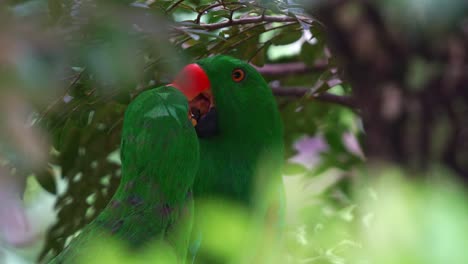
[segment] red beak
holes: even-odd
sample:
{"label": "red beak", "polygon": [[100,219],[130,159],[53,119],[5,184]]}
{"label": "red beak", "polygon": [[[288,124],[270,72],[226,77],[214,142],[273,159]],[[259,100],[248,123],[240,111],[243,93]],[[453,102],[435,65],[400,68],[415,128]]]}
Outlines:
{"label": "red beak", "polygon": [[170,85],[178,89],[187,97],[188,101],[190,101],[204,91],[210,89],[210,82],[205,72],[199,65],[194,63],[195,64],[190,64],[184,67],[180,73],[176,77],[174,81]]}

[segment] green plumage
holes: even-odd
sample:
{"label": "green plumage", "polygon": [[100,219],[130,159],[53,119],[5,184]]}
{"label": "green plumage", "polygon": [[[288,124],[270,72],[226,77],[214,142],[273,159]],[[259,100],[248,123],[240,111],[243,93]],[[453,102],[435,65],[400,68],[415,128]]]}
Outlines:
{"label": "green plumage", "polygon": [[[221,197],[239,202],[252,207],[254,200],[255,182],[264,180],[280,182],[283,159],[283,131],[279,112],[272,92],[263,78],[253,67],[242,61],[226,56],[214,56],[197,62],[206,72],[209,77],[212,91],[218,111],[219,128],[220,132],[217,136],[200,140],[200,165],[194,185],[194,192],[195,198],[207,197]],[[236,69],[243,69],[245,73],[245,79],[239,83],[232,80],[232,72]],[[261,160],[268,160],[266,164],[259,170]]]}
{"label": "green plumage", "polygon": [[[181,262],[185,261],[192,224],[192,189],[195,202],[204,198],[221,198],[234,201],[244,206],[257,215],[273,218],[269,223],[275,225],[280,222],[283,193],[281,174],[283,159],[283,139],[282,124],[275,100],[269,87],[260,74],[250,65],[242,61],[226,56],[215,56],[197,61],[208,77],[217,112],[219,133],[214,136],[199,138],[187,116],[188,112],[188,102],[182,93],[171,87],[163,87],[144,92],[129,105],[125,115],[121,145],[122,179],[119,188],[109,204],[99,216],[54,260],[60,262],[71,263],[78,253],[83,251],[91,238],[104,234],[111,234],[127,242],[134,247],[138,247],[150,241],[161,239],[173,246]],[[246,75],[240,82],[233,79],[233,70],[241,69]],[[175,225],[184,226],[176,232],[172,229]]]}
{"label": "green plumage", "polygon": [[[174,248],[181,260],[185,258],[191,226],[191,216],[193,205],[191,189],[199,163],[199,150],[197,137],[191,122],[187,119],[188,105],[186,98],[182,93],[171,87],[161,87],[141,93],[128,107],[124,120],[121,145],[122,177],[119,187],[109,204],[95,220],[83,229],[81,234],[59,255],[54,259],[53,263],[73,263],[79,253],[84,252],[92,239],[105,234],[111,234],[137,248],[150,241],[161,239],[168,241]],[[173,228],[183,222],[185,231],[174,232]],[[80,259],[86,256],[82,254]]]}
{"label": "green plumage", "polygon": [[[200,139],[200,166],[194,183],[195,215],[197,202],[204,199],[227,200],[233,201],[247,208],[249,212],[265,224],[276,237],[280,237],[284,215],[284,187],[282,181],[283,151],[283,128],[276,102],[271,90],[261,75],[248,63],[226,56],[214,56],[196,62],[204,69],[210,80],[211,87],[218,113],[219,129],[219,134],[213,137]],[[224,263],[222,259],[213,259],[209,252],[201,252],[197,254],[195,263]],[[232,74],[235,69],[242,69],[245,73],[245,78],[240,82],[233,81]],[[192,245],[203,243],[203,236],[198,230],[194,230]],[[204,221],[211,221],[202,216],[196,218]],[[220,233],[220,244],[223,237]]]}

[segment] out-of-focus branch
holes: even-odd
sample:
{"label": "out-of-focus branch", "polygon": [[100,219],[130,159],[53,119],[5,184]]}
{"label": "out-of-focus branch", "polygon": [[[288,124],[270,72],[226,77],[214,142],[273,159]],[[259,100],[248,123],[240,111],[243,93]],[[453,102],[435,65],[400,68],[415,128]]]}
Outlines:
{"label": "out-of-focus branch", "polygon": [[[360,109],[355,99],[351,96],[342,96],[329,93],[326,92],[318,94],[313,94],[309,96],[308,95],[312,89],[304,87],[284,87],[273,85],[269,87],[272,89],[274,95],[284,97],[294,97],[298,98],[306,96],[311,99],[323,102],[331,103],[351,108],[354,110]],[[140,92],[150,89],[156,86],[150,85],[140,89]]]}
{"label": "out-of-focus branch", "polygon": [[[318,94],[312,95],[308,98],[324,102],[336,104],[355,109],[359,108],[358,107],[353,97],[349,96],[341,96],[325,92]],[[301,97],[305,96],[309,93],[311,89],[303,87],[272,87],[273,93],[278,96],[291,97]]]}
{"label": "out-of-focus branch", "polygon": [[[255,67],[263,76],[280,76],[298,74],[303,74],[323,71],[328,69],[328,65],[326,61],[318,61],[315,65],[311,66],[301,62],[297,62],[274,64],[267,64],[262,67]],[[340,96],[329,93],[312,94],[309,98],[324,102],[336,104],[355,109],[358,108],[354,99],[350,96]],[[272,86],[271,88],[275,95],[287,97],[302,97],[307,95],[311,89],[303,87],[278,87]]]}
{"label": "out-of-focus branch", "polygon": [[311,66],[304,64],[306,63],[298,62],[283,63],[275,64],[266,64],[261,67],[255,67],[262,75],[267,76],[276,76],[296,74],[301,74],[308,73],[316,71],[323,71],[327,69],[328,64],[324,61],[320,61]]}

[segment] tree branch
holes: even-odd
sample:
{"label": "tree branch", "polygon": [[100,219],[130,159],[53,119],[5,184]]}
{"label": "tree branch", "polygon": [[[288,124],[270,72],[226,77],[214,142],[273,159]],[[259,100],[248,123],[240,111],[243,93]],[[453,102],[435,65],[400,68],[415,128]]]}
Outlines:
{"label": "tree branch", "polygon": [[238,25],[251,24],[263,22],[298,22],[297,18],[293,17],[285,16],[258,16],[254,17],[249,17],[229,20],[211,24],[200,24],[199,26],[207,30],[211,31],[231,26]]}
{"label": "tree branch", "polygon": [[[341,96],[325,92],[319,94],[311,95],[310,98],[323,102],[336,104],[350,108],[357,109],[358,107],[353,97],[349,96]],[[296,87],[271,87],[272,91],[273,91],[274,95],[278,96],[291,97],[304,97],[310,92],[310,88]]]}

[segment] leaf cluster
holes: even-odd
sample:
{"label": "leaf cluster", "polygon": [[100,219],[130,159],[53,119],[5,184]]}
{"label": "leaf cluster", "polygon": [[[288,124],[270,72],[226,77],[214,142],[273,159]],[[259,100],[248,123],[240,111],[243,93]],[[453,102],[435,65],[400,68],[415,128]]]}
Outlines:
{"label": "leaf cluster", "polygon": [[[361,133],[355,127],[355,113],[347,109],[311,100],[311,95],[321,94],[341,83],[334,61],[325,44],[322,25],[305,13],[301,5],[288,0],[229,1],[161,0],[116,1],[31,0],[27,1],[12,1],[1,11],[7,24],[20,25],[0,36],[12,39],[13,46],[24,47],[21,52],[28,55],[12,57],[14,62],[0,70],[1,76],[20,91],[21,95],[33,103],[35,111],[31,123],[50,134],[50,163],[60,168],[60,175],[68,184],[67,191],[60,195],[57,203],[58,221],[50,230],[42,256],[59,253],[70,237],[93,219],[105,205],[118,185],[120,176],[120,166],[112,157],[118,155],[123,114],[129,102],[142,91],[167,83],[183,64],[214,54],[227,54],[246,60],[259,67],[270,64],[300,62],[308,69],[304,72],[291,75],[277,74],[266,78],[271,84],[278,83],[282,86],[303,86],[307,94],[300,99],[278,95],[278,102],[283,115],[288,146],[303,135],[324,134],[331,147],[329,153],[324,153],[325,163],[309,175],[314,176],[332,167],[350,168],[361,161],[344,148],[341,136],[345,132]],[[48,164],[43,169],[34,172],[42,186],[54,193],[57,189]],[[344,85],[341,94],[350,93],[350,87]],[[48,94],[42,100],[33,99],[38,94]],[[287,158],[295,154],[294,149],[290,146]],[[292,49],[294,45],[299,48],[297,52]],[[317,69],[319,63],[326,66]]]}

